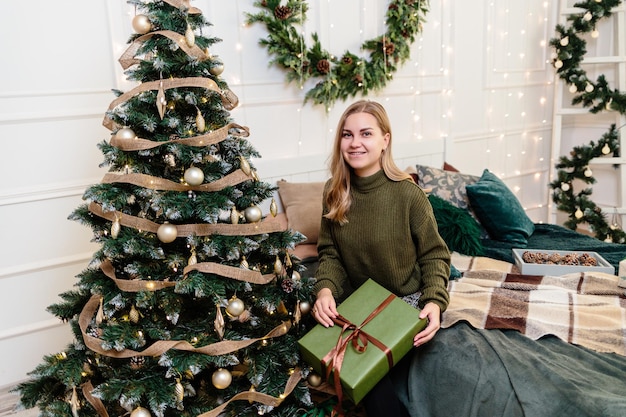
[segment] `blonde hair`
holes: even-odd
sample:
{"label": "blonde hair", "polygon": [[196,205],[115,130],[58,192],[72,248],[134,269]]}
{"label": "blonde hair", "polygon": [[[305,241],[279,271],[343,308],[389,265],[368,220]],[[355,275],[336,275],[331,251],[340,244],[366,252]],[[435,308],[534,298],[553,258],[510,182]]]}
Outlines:
{"label": "blonde hair", "polygon": [[345,162],[341,149],[341,142],[343,134],[343,129],[347,118],[351,115],[357,113],[368,113],[374,117],[383,134],[389,134],[388,148],[381,153],[380,160],[382,169],[387,177],[394,181],[411,180],[410,175],[398,168],[393,159],[391,150],[392,138],[390,120],[383,106],[376,102],[368,100],[360,100],[349,106],[344,112],[339,120],[336,131],[332,154],[329,165],[331,176],[329,186],[325,195],[325,204],[328,208],[328,213],[323,216],[342,225],[348,222],[347,217],[351,204],[350,190],[351,186],[350,179],[351,167]]}

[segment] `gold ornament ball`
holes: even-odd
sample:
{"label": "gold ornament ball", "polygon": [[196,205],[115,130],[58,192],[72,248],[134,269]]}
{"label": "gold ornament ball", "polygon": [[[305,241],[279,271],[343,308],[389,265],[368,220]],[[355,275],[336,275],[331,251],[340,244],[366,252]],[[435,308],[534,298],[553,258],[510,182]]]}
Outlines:
{"label": "gold ornament ball", "polygon": [[152,25],[148,17],[144,15],[136,15],[132,21],[132,26],[135,31],[139,34],[146,34],[152,29]]}
{"label": "gold ornament ball", "polygon": [[204,180],[204,175],[203,171],[199,168],[195,167],[190,167],[185,171],[184,175],[184,179],[186,183],[193,186],[202,184]]}
{"label": "gold ornament ball", "polygon": [[243,301],[235,296],[233,296],[229,301],[226,310],[226,312],[229,316],[233,317],[237,317],[241,315],[244,311],[245,309],[245,305]]}
{"label": "gold ornament ball", "polygon": [[219,389],[225,389],[231,384],[232,380],[232,374],[227,370],[223,368],[219,368],[213,373],[212,378],[212,382],[215,387]]}
{"label": "gold ornament ball", "polygon": [[244,214],[247,221],[252,223],[260,221],[262,218],[262,213],[261,209],[257,206],[251,206],[247,208],[246,207]]}
{"label": "gold ornament ball", "polygon": [[122,140],[131,140],[136,138],[136,134],[135,133],[132,129],[125,127],[118,130],[115,135],[116,138]]}
{"label": "gold ornament ball", "polygon": [[151,413],[146,409],[142,407],[137,407],[136,409],[131,412],[130,417],[151,417]]}
{"label": "gold ornament ball", "polygon": [[304,314],[308,314],[311,310],[311,304],[307,301],[301,301],[299,305],[301,313]]}
{"label": "gold ornament ball", "polygon": [[316,373],[312,372],[308,377],[307,380],[310,386],[317,387],[321,385],[322,381],[322,379],[320,375]]}
{"label": "gold ornament ball", "polygon": [[224,70],[224,66],[223,63],[218,61],[209,70],[212,75],[217,76],[221,75],[222,74]]}
{"label": "gold ornament ball", "polygon": [[160,225],[157,231],[157,237],[164,243],[170,243],[174,241],[177,237],[177,229],[174,225],[167,223]]}

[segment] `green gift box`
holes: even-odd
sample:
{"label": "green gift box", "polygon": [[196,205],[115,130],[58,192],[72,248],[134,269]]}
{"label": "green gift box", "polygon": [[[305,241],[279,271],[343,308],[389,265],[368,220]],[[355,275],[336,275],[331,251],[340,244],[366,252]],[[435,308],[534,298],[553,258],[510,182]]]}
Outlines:
{"label": "green gift box", "polygon": [[[303,360],[322,376],[330,375],[328,379],[334,385],[339,397],[344,394],[357,404],[369,392],[398,361],[412,349],[414,336],[427,326],[427,320],[419,318],[420,310],[411,306],[375,282],[369,279],[336,308],[341,316],[338,324],[328,328],[318,324],[298,341]],[[341,386],[337,387],[335,382],[338,378]],[[349,323],[341,322],[342,318]],[[337,364],[340,368],[338,374]]]}

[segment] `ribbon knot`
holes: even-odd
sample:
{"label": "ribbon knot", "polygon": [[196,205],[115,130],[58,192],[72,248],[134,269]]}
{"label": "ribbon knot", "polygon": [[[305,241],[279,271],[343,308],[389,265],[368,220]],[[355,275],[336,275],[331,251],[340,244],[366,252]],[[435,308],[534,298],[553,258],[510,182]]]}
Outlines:
{"label": "ribbon knot", "polygon": [[[332,415],[344,415],[342,404],[343,398],[343,392],[340,380],[340,372],[344,359],[347,348],[350,343],[356,351],[360,353],[365,352],[370,342],[384,352],[387,358],[389,369],[393,368],[393,356],[391,350],[380,341],[362,329],[367,324],[392,302],[397,297],[391,293],[377,308],[372,311],[360,325],[356,325],[342,315],[333,318],[334,323],[342,327],[336,345],[322,360],[322,367],[325,368],[326,379],[329,380],[331,373],[333,374],[333,382],[338,399],[338,403],[333,411]],[[345,333],[352,332],[344,337]]]}

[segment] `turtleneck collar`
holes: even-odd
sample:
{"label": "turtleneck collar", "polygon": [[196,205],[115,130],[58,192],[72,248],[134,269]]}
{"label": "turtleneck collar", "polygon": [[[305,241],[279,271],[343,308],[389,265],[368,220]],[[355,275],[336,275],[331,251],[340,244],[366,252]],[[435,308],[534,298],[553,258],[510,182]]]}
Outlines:
{"label": "turtleneck collar", "polygon": [[360,192],[368,192],[375,189],[384,184],[388,181],[388,180],[383,170],[382,169],[369,176],[365,177],[360,177],[352,172],[351,175],[351,185],[354,190]]}

